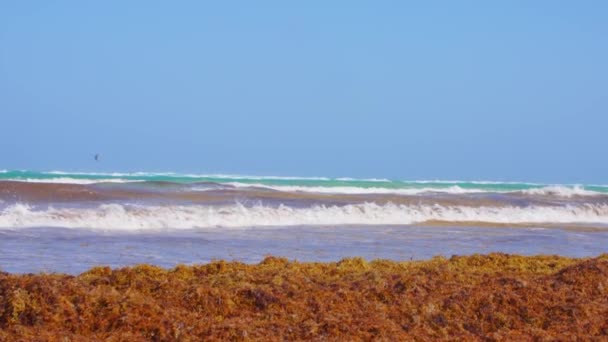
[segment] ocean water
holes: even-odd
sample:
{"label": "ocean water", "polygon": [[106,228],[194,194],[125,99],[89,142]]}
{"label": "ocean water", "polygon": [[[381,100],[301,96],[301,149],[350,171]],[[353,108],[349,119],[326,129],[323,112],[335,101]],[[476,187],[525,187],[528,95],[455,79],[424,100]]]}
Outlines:
{"label": "ocean water", "polygon": [[122,266],[145,262],[170,267],[180,263],[198,263],[221,259],[255,262],[270,254],[306,261],[329,261],[354,256],[400,260],[426,258],[437,255],[501,252],[525,254],[557,254],[573,256],[590,256],[608,252],[608,186],[494,182],[435,181],[410,181],[379,179],[274,177],[161,173],[88,173],[16,171],[0,170],[0,269],[12,272],[81,272],[94,265]]}

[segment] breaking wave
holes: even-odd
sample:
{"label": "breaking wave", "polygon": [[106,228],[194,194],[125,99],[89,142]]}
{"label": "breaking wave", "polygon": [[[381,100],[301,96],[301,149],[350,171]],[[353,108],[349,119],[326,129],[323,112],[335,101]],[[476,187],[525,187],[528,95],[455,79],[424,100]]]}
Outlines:
{"label": "breaking wave", "polygon": [[55,178],[46,178],[38,179],[34,178],[12,179],[6,179],[6,181],[14,181],[32,183],[40,183],[63,184],[81,184],[85,185],[87,184],[110,183],[122,183],[143,182],[143,180],[134,180],[115,178],[93,179],[78,178],[62,177],[57,177]]}
{"label": "breaking wave", "polygon": [[585,189],[584,187],[578,185],[574,186],[567,186],[555,185],[553,186],[548,186],[540,188],[535,188],[524,190],[523,189],[522,193],[530,195],[550,196],[559,197],[564,197],[568,198],[576,196],[597,196],[603,194],[600,192]]}
{"label": "breaking wave", "polygon": [[427,187],[417,188],[405,188],[371,187],[341,186],[306,186],[284,185],[268,185],[260,183],[248,183],[230,182],[225,184],[239,188],[261,188],[278,191],[287,192],[305,192],[331,194],[388,194],[413,195],[436,192],[456,194],[475,193],[487,192],[480,189],[466,189],[456,185],[440,188]]}
{"label": "breaking wave", "polygon": [[5,207],[0,213],[0,228],[45,227],[85,228],[114,230],[178,229],[201,228],[229,228],[263,226],[342,225],[407,225],[434,222],[508,224],[564,224],[568,223],[581,224],[608,224],[608,204],[592,204],[560,206],[496,207],[472,207],[460,206],[377,204],[373,203],[353,204],[338,206],[315,206],[303,208],[295,208],[282,205],[275,207],[260,205],[250,207],[239,204],[220,206],[146,206],[119,204],[105,204],[90,208],[52,208],[36,209],[26,204],[18,203]]}
{"label": "breaking wave", "polygon": [[604,195],[608,197],[608,185],[585,185],[551,184],[481,181],[457,181],[435,180],[403,181],[378,178],[361,179],[351,178],[259,176],[220,174],[183,174],[168,172],[133,172],[129,173],[113,172],[97,172],[93,173],[56,171],[42,172],[23,170],[0,170],[0,181],[14,181],[36,183],[76,184],[155,182],[173,183],[190,186],[192,190],[202,190],[196,183],[217,183],[219,187],[247,189],[252,188],[263,188],[276,191],[333,194],[382,194],[415,195],[429,193],[464,194],[475,193],[491,193],[564,198]]}

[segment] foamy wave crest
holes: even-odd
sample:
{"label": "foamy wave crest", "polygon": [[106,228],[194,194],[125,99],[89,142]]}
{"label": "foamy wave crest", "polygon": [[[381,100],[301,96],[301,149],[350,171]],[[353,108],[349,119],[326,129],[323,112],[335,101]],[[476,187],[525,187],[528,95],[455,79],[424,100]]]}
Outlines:
{"label": "foamy wave crest", "polygon": [[546,223],[608,224],[608,205],[585,205],[575,206],[489,207],[441,206],[407,205],[366,203],[342,206],[316,206],[305,208],[294,208],[286,206],[271,207],[261,205],[249,207],[238,204],[223,206],[148,206],[106,204],[93,208],[48,208],[40,211],[24,204],[16,204],[6,207],[0,214],[0,227],[5,228],[34,227],[54,227],[129,230],[211,228],[223,227],[228,228],[262,226],[338,225],[406,225],[431,221],[502,224],[541,224]]}
{"label": "foamy wave crest", "polygon": [[361,178],[361,179],[349,177],[338,177],[340,178],[335,178],[335,180],[340,181],[356,181],[373,182],[377,182],[382,183],[391,182],[391,180],[384,178]]}
{"label": "foamy wave crest", "polygon": [[84,179],[80,178],[60,177],[54,178],[42,178],[38,179],[30,178],[25,178],[5,179],[8,181],[14,181],[32,183],[42,183],[65,184],[84,184],[109,183],[124,183],[139,182],[143,182],[143,180],[134,180],[113,178],[101,179]]}
{"label": "foamy wave crest", "polygon": [[588,190],[579,185],[571,186],[553,185],[555,186],[545,186],[547,187],[529,189],[521,191],[522,193],[530,195],[550,196],[559,197],[564,197],[569,198],[575,196],[598,196],[603,194],[595,191]]}
{"label": "foamy wave crest", "polygon": [[309,177],[287,176],[262,176],[246,175],[224,174],[216,174],[212,173],[208,174],[197,174],[169,172],[76,172],[54,171],[44,172],[45,174],[66,175],[90,176],[97,177],[101,176],[124,177],[151,177],[162,176],[180,178],[192,178],[196,179],[201,178],[239,179],[258,180],[302,180],[315,181],[313,180],[326,181],[331,180],[331,178],[325,177]]}
{"label": "foamy wave crest", "polygon": [[414,195],[432,192],[458,194],[488,192],[480,189],[465,189],[456,185],[447,187],[437,188],[428,187],[422,188],[397,188],[367,187],[345,186],[308,186],[274,185],[270,185],[258,183],[250,183],[230,182],[225,184],[239,188],[262,188],[285,192],[305,192],[314,193],[337,194],[385,194]]}

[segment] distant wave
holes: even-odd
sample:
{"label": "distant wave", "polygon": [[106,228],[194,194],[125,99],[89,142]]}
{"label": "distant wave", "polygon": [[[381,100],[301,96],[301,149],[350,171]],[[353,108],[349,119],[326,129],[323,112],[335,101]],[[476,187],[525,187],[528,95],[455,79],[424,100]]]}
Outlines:
{"label": "distant wave", "polygon": [[[210,183],[218,185],[213,187],[201,186],[196,183],[186,183],[189,187],[182,190],[201,191],[218,190],[222,188],[229,189],[264,189],[289,193],[295,193],[299,192],[324,194],[391,195],[400,195],[413,196],[423,194],[441,193],[446,194],[481,194],[485,193],[510,194],[520,194],[530,196],[536,196],[566,198],[592,196],[608,196],[608,187],[594,186],[601,191],[591,190],[581,186],[554,185],[517,190],[506,188],[491,187],[487,188],[470,186],[450,185],[433,186],[429,184],[425,186],[405,185],[399,187],[392,185],[380,186],[383,182],[378,182],[378,186],[358,186],[354,184],[344,185],[326,184],[304,185],[281,185],[258,182],[244,182],[236,180],[224,181],[215,179],[207,180],[199,179],[198,182]],[[31,183],[66,184],[78,184],[83,185],[109,183],[115,183],[156,182],[160,181],[171,182],[171,180],[153,180],[122,178],[87,178],[53,177],[51,178],[5,178],[0,181],[7,181]]]}
{"label": "distant wave", "polygon": [[439,184],[458,184],[463,183],[467,184],[488,185],[514,184],[521,185],[542,185],[537,183],[506,182],[494,181],[472,181],[450,180],[393,180],[385,178],[381,178],[323,177],[289,176],[274,176],[246,175],[213,173],[203,174],[187,173],[165,172],[73,172],[54,170],[56,171],[39,171],[17,170],[0,170],[0,173],[9,173],[26,174],[36,178],[35,176],[59,175],[74,178],[82,178],[90,177],[94,178],[107,177],[120,177],[137,178],[158,177],[181,178],[206,179],[223,179],[246,180],[282,180],[305,181],[329,181],[352,182],[400,183],[407,184],[426,184],[430,183]]}
{"label": "distant wave", "polygon": [[156,182],[184,184],[192,190],[199,191],[209,190],[209,188],[198,186],[197,183],[215,183],[221,187],[242,189],[257,188],[286,192],[299,192],[329,194],[388,194],[414,196],[421,194],[439,193],[459,195],[482,193],[512,194],[539,197],[569,198],[578,197],[608,195],[608,186],[596,185],[577,185],[479,181],[451,181],[439,180],[399,181],[372,178],[368,179],[344,178],[310,177],[254,176],[219,174],[183,174],[168,172],[135,172],[127,173],[115,172],[111,173],[97,172],[73,172],[57,171],[41,172],[22,170],[1,170],[0,181],[15,181],[35,183],[80,184],[145,182]]}
{"label": "distant wave", "polygon": [[581,186],[570,186],[554,185],[540,188],[534,188],[521,191],[522,193],[530,195],[552,196],[569,198],[575,196],[597,196],[603,194],[600,192],[588,190]]}
{"label": "distant wave", "polygon": [[280,185],[269,185],[258,183],[247,183],[231,182],[225,184],[240,188],[247,188],[254,187],[286,192],[305,192],[331,194],[387,194],[414,195],[425,193],[436,192],[458,194],[488,192],[480,189],[465,189],[456,185],[447,187],[435,188],[430,187],[418,188],[363,187],[349,186],[302,186]]}
{"label": "distant wave", "polygon": [[603,193],[584,189],[582,186],[548,186],[540,188],[533,188],[522,191],[474,188],[464,188],[457,185],[453,185],[445,187],[399,188],[379,187],[334,186],[301,186],[279,185],[269,185],[258,183],[247,183],[231,182],[226,184],[238,187],[245,188],[249,187],[264,188],[280,191],[289,192],[300,192],[346,194],[387,194],[414,195],[428,193],[467,194],[478,193],[521,193],[531,195],[562,197],[569,198],[575,196],[598,196],[607,193]]}
{"label": "distant wave", "polygon": [[522,224],[608,224],[608,205],[531,206],[527,207],[471,207],[461,206],[376,204],[372,203],[356,204],[340,206],[315,206],[303,208],[296,208],[285,206],[272,207],[260,205],[248,207],[240,204],[221,206],[147,206],[112,204],[105,204],[92,208],[49,208],[38,210],[25,204],[17,203],[4,208],[0,213],[0,227],[5,228],[36,227],[54,227],[129,230],[163,229],[212,228],[220,227],[229,228],[261,226],[336,225],[405,225],[437,221],[457,223]]}
{"label": "distant wave", "polygon": [[115,178],[93,179],[74,178],[66,177],[57,177],[55,178],[21,178],[13,179],[9,178],[3,180],[10,181],[14,181],[32,183],[41,183],[64,184],[86,184],[109,183],[123,183],[140,182],[144,182],[144,180],[135,180]]}
{"label": "distant wave", "polygon": [[[43,173],[62,175],[93,176],[93,177],[102,176],[125,177],[155,177],[159,176],[179,178],[193,178],[197,179],[200,178],[205,179],[209,178],[232,179],[270,180],[319,180],[324,181],[330,180],[333,178],[323,177],[313,177],[279,176],[263,176],[245,175],[223,174],[196,174],[186,173],[162,172],[133,172],[129,173],[119,172],[111,172],[107,173],[103,172],[75,172],[53,171]],[[371,179],[368,181],[375,181],[375,179]]]}
{"label": "distant wave", "polygon": [[374,182],[391,182],[391,180],[384,178],[366,178],[362,179],[346,177],[338,177],[340,178],[335,178],[335,180],[340,181],[355,181]]}

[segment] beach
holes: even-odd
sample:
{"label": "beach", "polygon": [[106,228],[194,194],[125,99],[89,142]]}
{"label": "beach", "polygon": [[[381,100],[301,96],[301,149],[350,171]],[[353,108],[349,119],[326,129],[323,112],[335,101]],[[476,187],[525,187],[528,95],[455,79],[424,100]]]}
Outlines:
{"label": "beach", "polygon": [[205,339],[256,340],[315,339],[342,340],[464,339],[470,340],[533,339],[605,337],[608,332],[608,282],[608,187],[601,185],[520,183],[476,181],[404,181],[383,179],[319,178],[151,173],[91,173],[20,171],[1,171],[0,176],[0,273],[0,339],[13,340],[52,339],[58,335],[75,340],[194,340]]}
{"label": "beach", "polygon": [[608,160],[606,154],[608,55],[608,2],[370,2],[334,1],[147,2],[111,1],[95,2],[0,1],[0,341],[608,341]]}

